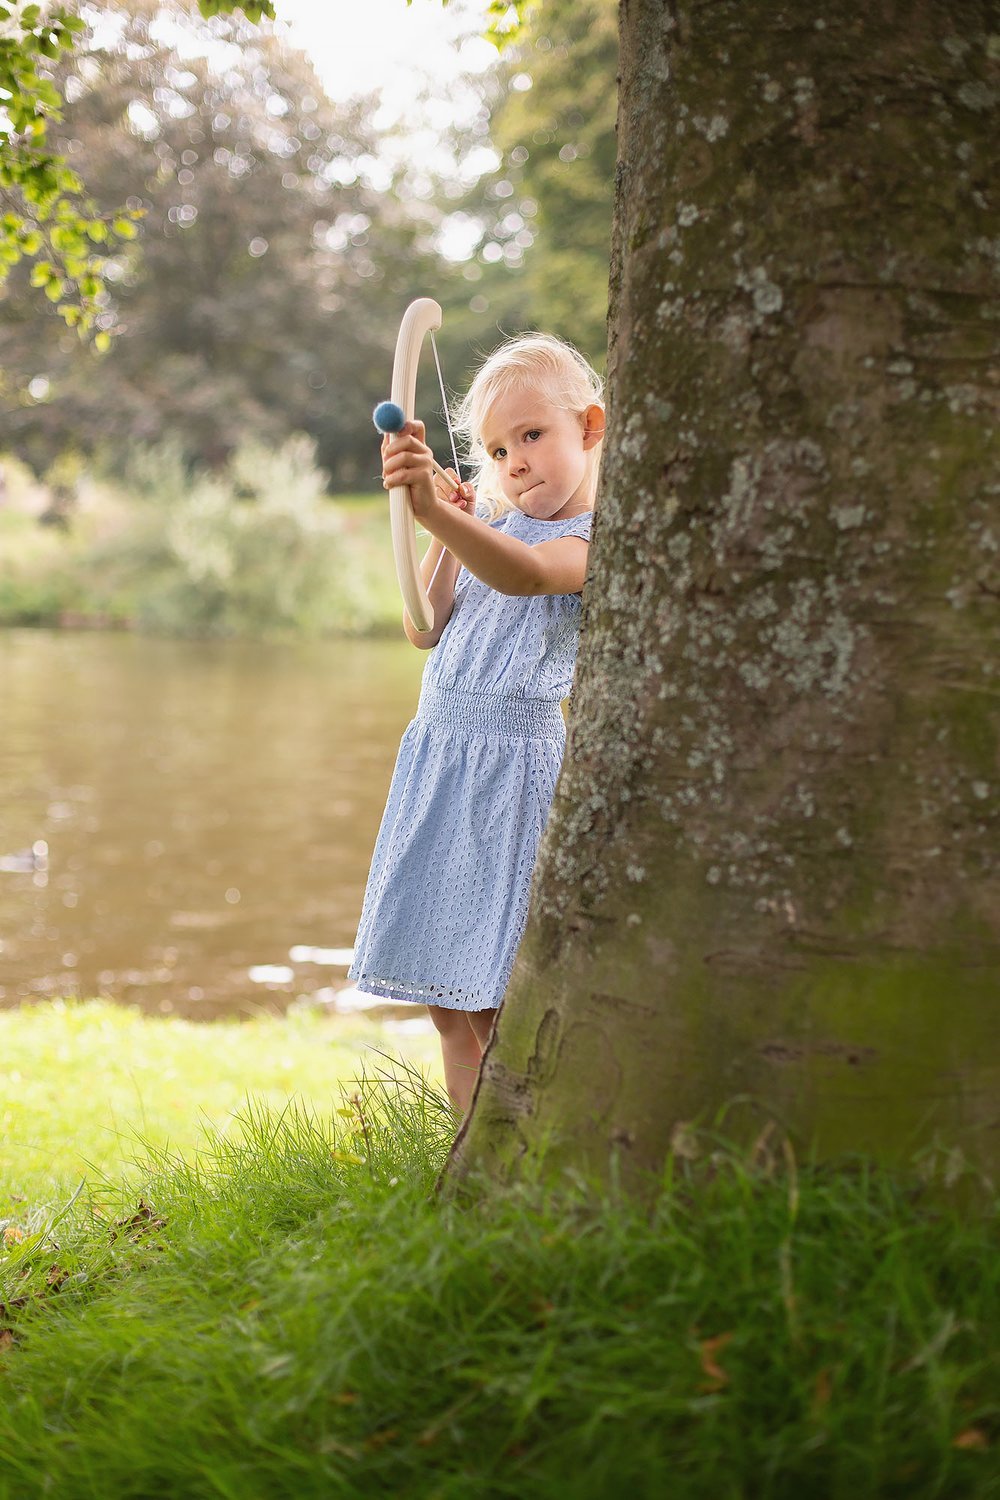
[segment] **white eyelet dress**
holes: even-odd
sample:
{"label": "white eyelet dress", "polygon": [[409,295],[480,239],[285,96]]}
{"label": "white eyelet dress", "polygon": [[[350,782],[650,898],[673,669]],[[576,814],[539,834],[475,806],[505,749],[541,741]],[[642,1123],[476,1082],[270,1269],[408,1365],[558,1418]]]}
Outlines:
{"label": "white eyelet dress", "polygon": [[[563,756],[565,729],[560,703],[571,687],[579,638],[580,595],[507,596],[489,587],[462,567],[457,575],[454,610],[425,667],[416,715],[403,733],[372,860],[349,978],[364,992],[391,999],[469,1011],[499,1007],[525,926],[532,872]],[[490,525],[531,545],[562,536],[591,537],[592,511],[561,521],[542,521],[515,509]]]}

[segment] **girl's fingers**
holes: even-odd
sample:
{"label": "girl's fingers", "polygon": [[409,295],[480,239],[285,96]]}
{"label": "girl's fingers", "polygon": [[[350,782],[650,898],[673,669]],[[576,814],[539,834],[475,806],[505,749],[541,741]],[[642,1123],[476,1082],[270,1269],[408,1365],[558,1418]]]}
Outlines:
{"label": "girl's fingers", "polygon": [[411,486],[426,481],[428,475],[425,469],[412,468],[406,467],[385,474],[383,480],[384,488],[394,488],[404,486]]}
{"label": "girl's fingers", "polygon": [[439,499],[464,510],[469,508],[474,499],[474,494],[470,485],[455,479],[453,471],[447,471],[447,475],[435,471],[434,480],[436,493]]}

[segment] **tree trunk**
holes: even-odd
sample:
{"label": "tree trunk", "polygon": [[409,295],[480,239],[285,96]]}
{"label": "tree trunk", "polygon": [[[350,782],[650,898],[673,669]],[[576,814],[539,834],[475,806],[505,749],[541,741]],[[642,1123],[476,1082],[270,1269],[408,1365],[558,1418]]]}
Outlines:
{"label": "tree trunk", "polygon": [[565,762],[535,873],[528,924],[474,1103],[445,1175],[515,1177],[525,1154],[634,1183],[661,1169],[678,1126],[693,1119],[739,1136],[772,1114],[823,1155],[852,1150],[896,1162],[937,1139],[1000,1166],[1000,1026],[995,829],[996,559],[988,435],[998,392],[989,297],[999,258],[988,211],[997,49],[985,3],[779,5],[770,0],[623,0],[618,175],[611,285],[610,421]]}

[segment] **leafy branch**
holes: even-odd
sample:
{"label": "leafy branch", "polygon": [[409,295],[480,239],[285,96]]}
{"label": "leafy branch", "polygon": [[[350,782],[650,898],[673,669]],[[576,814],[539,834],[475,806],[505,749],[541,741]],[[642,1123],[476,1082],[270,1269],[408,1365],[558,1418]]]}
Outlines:
{"label": "leafy branch", "polygon": [[[64,157],[48,148],[48,125],[61,121],[63,100],[53,80],[51,66],[70,54],[86,24],[69,6],[11,0],[0,0],[0,284],[24,257],[34,260],[29,281],[54,303],[67,324],[87,336],[93,328],[105,289],[101,271],[106,259],[124,242],[135,238],[142,211],[123,208],[101,214]],[[252,23],[274,17],[273,0],[199,0],[199,9],[206,20],[241,8]],[[93,338],[97,349],[107,348],[110,335],[100,330]]]}

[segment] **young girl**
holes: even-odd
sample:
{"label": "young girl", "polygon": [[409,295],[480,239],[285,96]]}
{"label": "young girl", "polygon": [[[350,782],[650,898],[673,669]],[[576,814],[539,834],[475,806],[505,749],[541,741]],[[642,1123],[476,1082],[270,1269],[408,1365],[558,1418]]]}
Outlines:
{"label": "young girl", "polygon": [[434,538],[421,564],[425,587],[446,550],[430,591],[434,629],[419,633],[404,610],[404,633],[417,649],[430,650],[416,715],[403,734],[371,866],[349,978],[364,992],[427,1006],[441,1039],[446,1085],[456,1110],[468,1110],[481,1055],[505,990],[525,924],[532,871],[561,763],[566,736],[560,705],[572,682],[604,419],[599,378],[576,350],[552,336],[532,334],[513,339],[494,352],[478,371],[458,416],[475,470],[475,486],[436,477],[422,423],[414,420],[382,444],[384,485],[408,485],[416,518]]}

